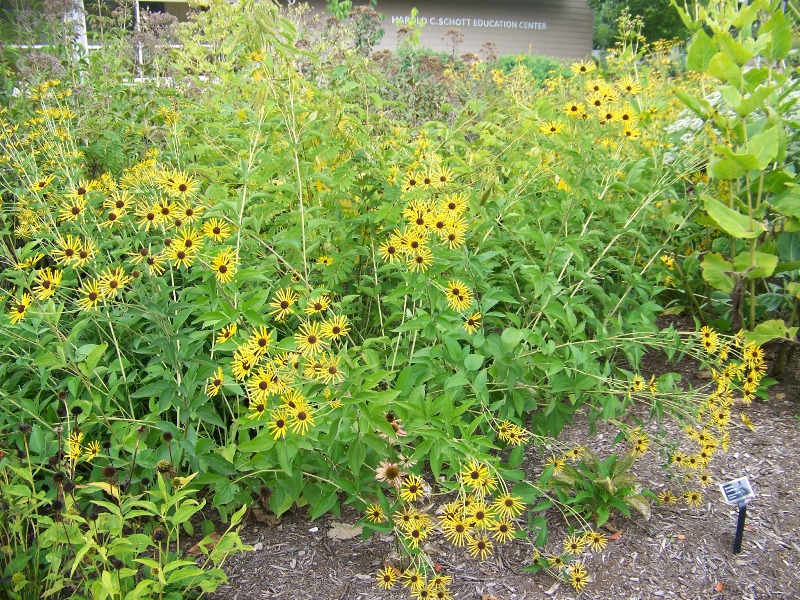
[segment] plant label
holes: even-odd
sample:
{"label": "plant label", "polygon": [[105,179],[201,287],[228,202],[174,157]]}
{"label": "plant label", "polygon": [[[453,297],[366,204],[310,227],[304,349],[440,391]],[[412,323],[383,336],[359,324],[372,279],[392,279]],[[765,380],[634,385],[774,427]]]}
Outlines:
{"label": "plant label", "polygon": [[743,502],[745,503],[756,496],[747,477],[745,476],[719,485],[722,492],[724,500],[727,504],[734,505],[738,505]]}

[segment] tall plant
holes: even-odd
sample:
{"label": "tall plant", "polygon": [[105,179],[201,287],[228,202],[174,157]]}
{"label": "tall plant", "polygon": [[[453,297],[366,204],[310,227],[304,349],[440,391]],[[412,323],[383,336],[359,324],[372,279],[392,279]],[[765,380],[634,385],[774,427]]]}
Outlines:
{"label": "tall plant", "polygon": [[[693,14],[675,6],[694,35],[688,49],[687,68],[700,75],[697,93],[677,89],[676,94],[706,125],[711,140],[706,171],[715,186],[716,193],[701,193],[703,213],[698,222],[708,228],[713,242],[701,262],[703,278],[711,288],[727,295],[731,308],[730,329],[746,328],[759,343],[777,338],[790,339],[796,336],[800,293],[797,282],[800,257],[800,194],[796,180],[796,157],[787,145],[787,130],[793,126],[785,119],[795,103],[798,81],[785,65],[792,47],[793,31],[779,1],[756,0],[749,5],[729,0],[710,3],[707,8],[698,6]],[[764,321],[770,310],[782,309],[781,318]]]}

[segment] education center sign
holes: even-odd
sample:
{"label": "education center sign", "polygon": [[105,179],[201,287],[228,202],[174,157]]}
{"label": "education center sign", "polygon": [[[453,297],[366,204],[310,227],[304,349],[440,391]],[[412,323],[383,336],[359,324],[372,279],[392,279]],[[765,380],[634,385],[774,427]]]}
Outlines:
{"label": "education center sign", "polygon": [[574,59],[584,58],[591,55],[594,15],[586,0],[497,0],[493,2],[482,0],[437,1],[377,0],[377,11],[384,16],[383,27],[385,34],[379,48],[395,48],[397,43],[397,29],[407,24],[413,7],[417,9],[417,18],[422,26],[421,44],[439,50],[451,50],[445,37],[449,29],[456,28],[464,34],[463,42],[456,51],[460,53],[471,52],[477,54],[485,42],[494,42],[500,54],[512,53],[539,54]]}

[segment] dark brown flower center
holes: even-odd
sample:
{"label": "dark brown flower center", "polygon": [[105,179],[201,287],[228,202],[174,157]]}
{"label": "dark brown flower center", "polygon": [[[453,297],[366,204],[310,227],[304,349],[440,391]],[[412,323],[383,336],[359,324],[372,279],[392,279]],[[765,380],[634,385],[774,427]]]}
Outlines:
{"label": "dark brown flower center", "polygon": [[307,337],[307,343],[310,345],[316,344],[317,342],[318,341],[316,336],[314,335],[310,335],[308,336]]}
{"label": "dark brown flower center", "polygon": [[331,330],[331,332],[335,335],[339,335],[337,334],[341,333],[341,328],[337,326],[333,326]]}
{"label": "dark brown flower center", "polygon": [[88,295],[88,299],[93,302],[97,300],[98,296],[99,295],[95,292],[90,292]]}
{"label": "dark brown flower center", "polygon": [[179,251],[176,256],[180,260],[184,260],[186,257],[186,253],[183,251]]}
{"label": "dark brown flower center", "polygon": [[221,228],[217,226],[216,226],[212,229],[212,233],[215,235],[220,235],[221,231]]}
{"label": "dark brown flower center", "polygon": [[225,274],[228,270],[227,266],[223,264],[220,264],[218,268],[218,272],[222,274]]}
{"label": "dark brown flower center", "polygon": [[83,187],[79,187],[77,190],[77,194],[80,195],[84,195],[87,193],[87,189]]}
{"label": "dark brown flower center", "polygon": [[185,183],[181,183],[178,187],[179,191],[181,192],[185,192],[187,191],[188,187]]}
{"label": "dark brown flower center", "polygon": [[77,206],[73,206],[71,209],[71,214],[74,215],[78,215],[80,212],[80,208]]}

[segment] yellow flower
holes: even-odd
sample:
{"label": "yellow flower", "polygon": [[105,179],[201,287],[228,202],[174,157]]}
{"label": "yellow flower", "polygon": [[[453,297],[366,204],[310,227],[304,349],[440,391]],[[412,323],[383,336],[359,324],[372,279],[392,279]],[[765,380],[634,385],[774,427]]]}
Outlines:
{"label": "yellow flower", "polygon": [[283,321],[290,314],[292,314],[292,307],[299,298],[299,294],[290,288],[285,288],[277,291],[274,299],[268,304],[274,309],[268,314],[275,315],[276,321]]}
{"label": "yellow flower", "polygon": [[481,327],[481,322],[482,316],[480,312],[477,312],[467,317],[466,317],[463,323],[463,327],[470,335],[474,333]]}
{"label": "yellow flower", "polygon": [[596,70],[596,66],[595,63],[589,60],[581,60],[571,64],[570,69],[573,74],[578,75],[584,75],[592,72]]}
{"label": "yellow flower", "polygon": [[289,415],[288,411],[284,408],[280,408],[271,412],[271,419],[268,424],[268,428],[274,440],[277,440],[281,438],[285,438],[288,429]]}
{"label": "yellow flower", "polygon": [[54,295],[57,287],[60,283],[63,276],[63,272],[58,270],[53,270],[48,267],[37,271],[33,291],[38,299],[43,300]]}
{"label": "yellow flower", "polygon": [[563,111],[566,114],[571,118],[581,118],[585,110],[583,103],[579,102],[569,102],[564,106]]}
{"label": "yellow flower", "polygon": [[234,252],[231,248],[227,248],[216,255],[212,260],[211,267],[218,282],[223,284],[232,281],[237,269],[238,260]]}
{"label": "yellow flower", "polygon": [[203,235],[217,242],[221,241],[227,237],[230,233],[231,229],[228,224],[221,220],[215,218],[211,218],[204,224],[202,229]]}
{"label": "yellow flower", "polygon": [[451,308],[460,312],[466,310],[472,303],[473,298],[472,291],[462,281],[454,279],[447,283],[446,294],[447,302]]}
{"label": "yellow flower", "polygon": [[81,297],[77,300],[77,304],[81,310],[88,311],[96,308],[98,305],[104,298],[103,294],[101,293],[99,281],[95,279],[90,279],[85,281],[79,292]]}
{"label": "yellow flower", "polygon": [[8,314],[12,324],[17,324],[25,318],[28,308],[33,304],[33,298],[29,293],[25,292],[18,298],[12,298],[8,306]]}
{"label": "yellow flower", "polygon": [[402,483],[400,497],[407,502],[415,502],[420,499],[425,495],[424,482],[419,476],[413,475],[408,475]]}
{"label": "yellow flower", "polygon": [[329,343],[322,337],[321,326],[319,322],[305,322],[300,325],[298,332],[294,335],[294,339],[298,347],[298,352],[308,358],[312,358],[326,349]]}
{"label": "yellow flower", "polygon": [[474,460],[472,460],[465,466],[461,472],[461,479],[465,486],[472,489],[481,489],[481,483],[489,477],[488,467],[484,464]]}
{"label": "yellow flower", "polygon": [[560,122],[556,121],[549,121],[542,124],[539,128],[540,132],[546,135],[552,135],[557,134],[564,129],[564,124]]}
{"label": "yellow flower", "polygon": [[433,253],[429,248],[422,246],[417,251],[410,255],[410,257],[407,262],[408,270],[412,272],[425,272],[433,264],[434,260]]}
{"label": "yellow flower", "polygon": [[300,406],[290,414],[289,425],[293,433],[298,433],[301,435],[305,435],[309,428],[314,426],[313,408],[305,404]]}
{"label": "yellow flower", "polygon": [[114,269],[108,268],[99,276],[99,280],[100,290],[104,297],[109,298],[115,298],[123,290],[125,286],[132,281],[132,277],[127,275],[122,267],[115,267]]}
{"label": "yellow flower", "polygon": [[492,506],[501,517],[510,519],[518,516],[524,512],[525,504],[521,501],[521,497],[511,495],[506,493],[495,499]]}
{"label": "yellow flower", "polygon": [[327,294],[324,293],[313,299],[309,299],[303,311],[308,315],[312,315],[324,313],[328,308],[330,304],[330,301]]}
{"label": "yellow flower", "polygon": [[230,324],[222,327],[217,335],[215,339],[216,343],[223,343],[235,335],[237,330],[237,326],[234,322]]}
{"label": "yellow flower", "polygon": [[480,560],[484,560],[488,556],[492,555],[493,543],[488,537],[488,534],[484,533],[480,533],[472,537],[468,541],[468,551],[472,557],[479,557]]}
{"label": "yellow flower", "polygon": [[214,374],[209,378],[208,383],[206,387],[206,394],[209,396],[216,396],[220,391],[222,387],[224,380],[223,373],[221,368],[217,368]]}

